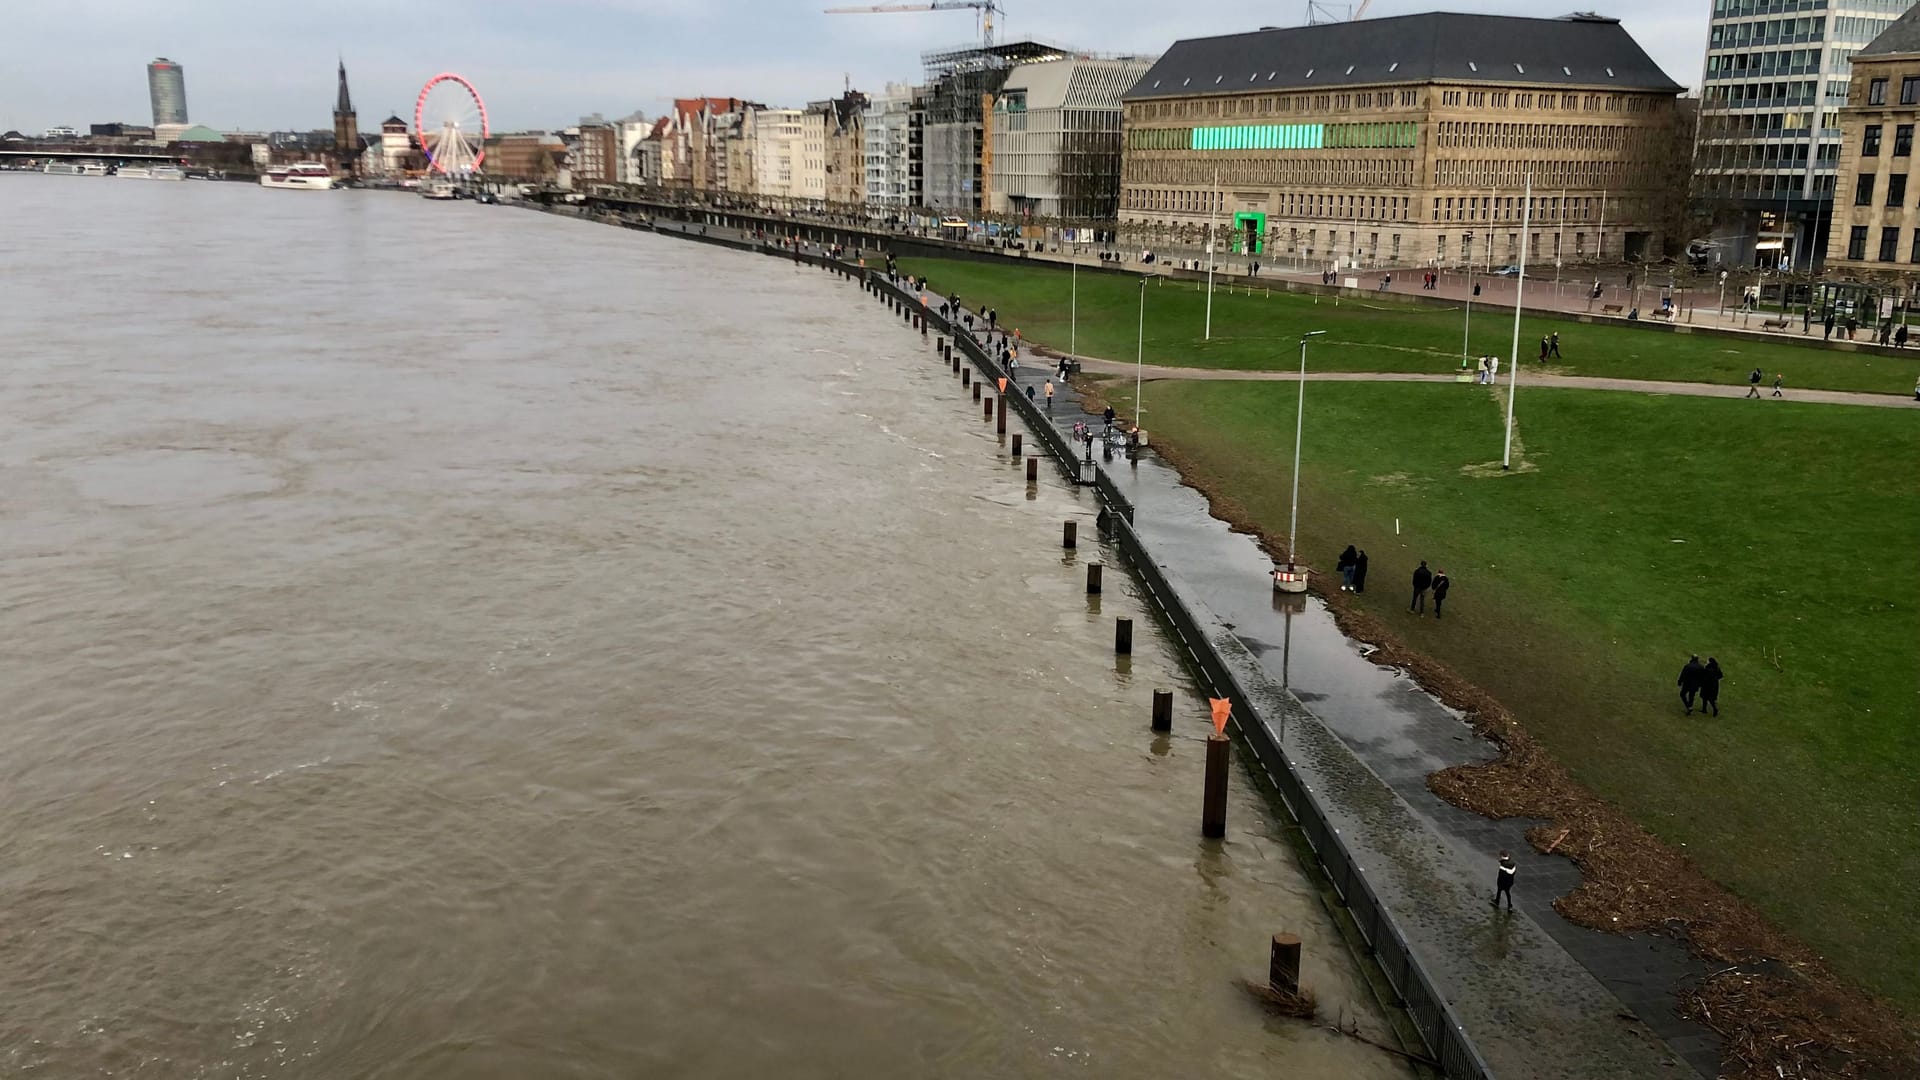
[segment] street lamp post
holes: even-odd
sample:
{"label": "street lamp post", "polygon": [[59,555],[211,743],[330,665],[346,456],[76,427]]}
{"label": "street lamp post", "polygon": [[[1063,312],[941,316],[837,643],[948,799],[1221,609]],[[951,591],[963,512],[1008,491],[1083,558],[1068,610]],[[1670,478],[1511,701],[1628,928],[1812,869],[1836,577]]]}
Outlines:
{"label": "street lamp post", "polygon": [[1520,239],[1520,253],[1517,268],[1512,354],[1509,361],[1510,383],[1502,466],[1503,471],[1510,468],[1514,408],[1517,391],[1517,374],[1520,367],[1519,335],[1526,265],[1529,249],[1530,212],[1531,206],[1531,173],[1527,177],[1523,209],[1523,218]]}
{"label": "street lamp post", "polygon": [[1134,422],[1136,429],[1142,427],[1143,408],[1142,395],[1142,381],[1144,346],[1144,301],[1148,275],[1143,273],[1140,278],[1139,309],[1137,332],[1136,373],[1136,393],[1134,405],[1135,418]]}
{"label": "street lamp post", "polygon": [[1301,356],[1297,399],[1296,440],[1293,470],[1290,523],[1287,567],[1284,571],[1276,570],[1274,575],[1276,591],[1298,593],[1307,589],[1306,575],[1297,570],[1297,543],[1298,491],[1301,466],[1301,454],[1304,417],[1304,389],[1307,372],[1307,344],[1312,337],[1324,335],[1326,331],[1305,332],[1301,339]]}
{"label": "street lamp post", "polygon": [[1470,349],[1470,331],[1471,307],[1473,295],[1472,286],[1472,252],[1471,247],[1475,234],[1469,230],[1464,236],[1466,271],[1467,269],[1466,285],[1467,289],[1463,340],[1462,361],[1464,366],[1469,357]]}

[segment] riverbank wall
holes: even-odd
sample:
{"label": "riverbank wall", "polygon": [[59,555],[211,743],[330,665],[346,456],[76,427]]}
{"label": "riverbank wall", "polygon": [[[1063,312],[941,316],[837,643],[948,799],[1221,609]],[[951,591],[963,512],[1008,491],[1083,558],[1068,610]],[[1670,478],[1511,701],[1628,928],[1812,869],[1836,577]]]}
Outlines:
{"label": "riverbank wall", "polygon": [[[1513,924],[1501,930],[1504,951],[1490,955],[1484,946],[1488,927],[1483,876],[1333,730],[1277,679],[1237,630],[1209,609],[1177,575],[1178,553],[1152,550],[1134,523],[1135,508],[1103,464],[1090,460],[1038,404],[1012,392],[1006,402],[1065,481],[1087,488],[1099,502],[1101,538],[1117,552],[1205,694],[1233,702],[1231,732],[1256,773],[1270,785],[1281,823],[1373,965],[1387,1005],[1401,1010],[1430,1066],[1449,1078],[1536,1077],[1574,1080],[1634,1078],[1687,1067],[1656,1037],[1620,1011],[1618,1000],[1536,926]],[[1010,375],[968,331],[938,313],[938,298],[912,294],[877,270],[698,223],[633,219],[570,206],[559,212],[812,265],[846,278],[931,343],[950,339],[956,360],[969,364],[991,387]],[[848,243],[824,234],[818,243]]]}

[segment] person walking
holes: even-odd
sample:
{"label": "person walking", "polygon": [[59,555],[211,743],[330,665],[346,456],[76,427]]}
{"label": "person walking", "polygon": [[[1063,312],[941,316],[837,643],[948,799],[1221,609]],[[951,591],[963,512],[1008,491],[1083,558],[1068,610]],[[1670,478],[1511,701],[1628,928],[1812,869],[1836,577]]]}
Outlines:
{"label": "person walking", "polygon": [[1450,579],[1444,569],[1440,569],[1434,575],[1431,586],[1434,604],[1434,614],[1437,620],[1442,616],[1442,610],[1445,598],[1450,587]]}
{"label": "person walking", "polygon": [[1833,309],[1827,308],[1823,315],[1824,340],[1831,340],[1835,329],[1835,319]]}
{"label": "person walking", "polygon": [[1488,363],[1489,385],[1497,381],[1498,369],[1500,361],[1498,355],[1490,355],[1488,358]]}
{"label": "person walking", "polygon": [[1408,611],[1424,613],[1427,592],[1432,584],[1433,576],[1427,565],[1423,559],[1412,575],[1413,594]]}
{"label": "person walking", "polygon": [[1715,658],[1710,656],[1700,675],[1699,689],[1700,707],[1703,714],[1719,715],[1717,703],[1720,682],[1725,674]]}
{"label": "person walking", "polygon": [[1102,414],[1106,429],[1110,431],[1116,418],[1115,410],[1109,405],[1104,410]]}
{"label": "person walking", "polygon": [[1512,887],[1517,876],[1517,867],[1508,851],[1500,851],[1497,872],[1496,891],[1491,902],[1493,907],[1497,909],[1503,897],[1506,901],[1508,910],[1514,910],[1511,895]]}
{"label": "person walking", "polygon": [[1899,325],[1894,334],[1894,344],[1896,348],[1905,349],[1909,334],[1907,323],[1903,323]]}
{"label": "person walking", "polygon": [[1561,355],[1559,344],[1559,336],[1558,332],[1552,332],[1549,337],[1549,354],[1552,359],[1560,359]]}
{"label": "person walking", "polygon": [[1746,397],[1752,399],[1761,398],[1760,385],[1764,373],[1757,367],[1748,375],[1749,391]]}
{"label": "person walking", "polygon": [[1696,653],[1691,656],[1680,672],[1677,682],[1680,692],[1680,697],[1688,716],[1694,711],[1695,699],[1699,692],[1705,669]]}
{"label": "person walking", "polygon": [[1772,385],[1772,397],[1777,398],[1783,397],[1782,389],[1784,376],[1783,373],[1776,373]]}
{"label": "person walking", "polygon": [[1543,336],[1540,341],[1538,361],[1543,362],[1548,358],[1550,343],[1548,337]]}
{"label": "person walking", "polygon": [[1363,548],[1357,551],[1353,572],[1353,578],[1352,591],[1357,594],[1364,593],[1364,587],[1368,569],[1368,557]]}
{"label": "person walking", "polygon": [[1357,556],[1357,551],[1354,545],[1349,544],[1340,555],[1336,564],[1336,570],[1340,572],[1342,579],[1341,591],[1352,591],[1354,572]]}

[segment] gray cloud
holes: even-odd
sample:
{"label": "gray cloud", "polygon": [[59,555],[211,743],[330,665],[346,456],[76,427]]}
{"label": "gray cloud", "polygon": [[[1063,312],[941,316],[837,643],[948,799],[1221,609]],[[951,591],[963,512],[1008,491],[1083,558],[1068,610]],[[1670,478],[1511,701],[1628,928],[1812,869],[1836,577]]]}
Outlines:
{"label": "gray cloud", "polygon": [[[62,4],[19,4],[0,16],[0,35],[13,46],[0,70],[0,127],[36,132],[51,125],[150,120],[143,65],[161,54],[184,64],[192,120],[226,130],[329,128],[336,55],[345,57],[364,128],[393,110],[409,117],[418,88],[434,73],[453,69],[470,77],[485,96],[496,129],[561,126],[586,113],[662,112],[672,96],[735,95],[783,105],[837,94],[846,79],[866,90],[918,77],[920,51],[970,41],[977,28],[971,12],[828,16],[822,9],[858,0],[401,0],[331,0],[324,4],[263,4],[255,0],[70,0]],[[1159,0],[1012,0],[1001,36],[1034,36],[1097,52],[1159,52],[1175,39],[1303,22],[1306,0],[1213,0],[1184,6]],[[1591,8],[1618,17],[1676,82],[1698,84],[1707,29],[1706,4],[1697,0],[1567,0],[1566,8]],[[1443,8],[1505,14],[1563,14],[1537,0],[1374,0],[1368,18]]]}

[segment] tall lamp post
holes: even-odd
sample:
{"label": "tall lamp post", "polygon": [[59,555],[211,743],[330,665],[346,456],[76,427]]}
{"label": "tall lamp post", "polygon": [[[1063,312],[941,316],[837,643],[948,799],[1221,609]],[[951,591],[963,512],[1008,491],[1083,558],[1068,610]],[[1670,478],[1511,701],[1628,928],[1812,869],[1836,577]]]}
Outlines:
{"label": "tall lamp post", "polygon": [[1297,400],[1296,439],[1293,472],[1288,555],[1288,564],[1284,570],[1276,569],[1274,573],[1275,591],[1294,593],[1306,592],[1308,576],[1297,569],[1297,541],[1298,491],[1301,466],[1301,452],[1304,417],[1304,389],[1307,371],[1307,346],[1310,339],[1327,333],[1319,330],[1305,332],[1301,339],[1301,357]]}
{"label": "tall lamp post", "polygon": [[1141,421],[1143,417],[1142,382],[1144,347],[1144,301],[1148,275],[1143,273],[1140,278],[1139,307],[1137,334],[1136,373],[1136,393],[1134,405],[1135,418],[1134,423],[1136,428],[1142,427]]}
{"label": "tall lamp post", "polygon": [[1529,251],[1531,195],[1531,176],[1529,172],[1526,182],[1516,288],[1512,350],[1509,364],[1510,372],[1510,386],[1507,407],[1502,469],[1507,471],[1510,467],[1514,409],[1517,390],[1517,374],[1520,367],[1519,336],[1526,263]]}
{"label": "tall lamp post", "polygon": [[1462,361],[1463,367],[1469,358],[1470,346],[1470,331],[1471,307],[1473,295],[1472,284],[1472,251],[1471,246],[1474,239],[1474,233],[1468,230],[1463,238],[1467,277],[1466,281],[1467,291],[1465,314],[1465,324],[1463,328],[1463,340]]}

